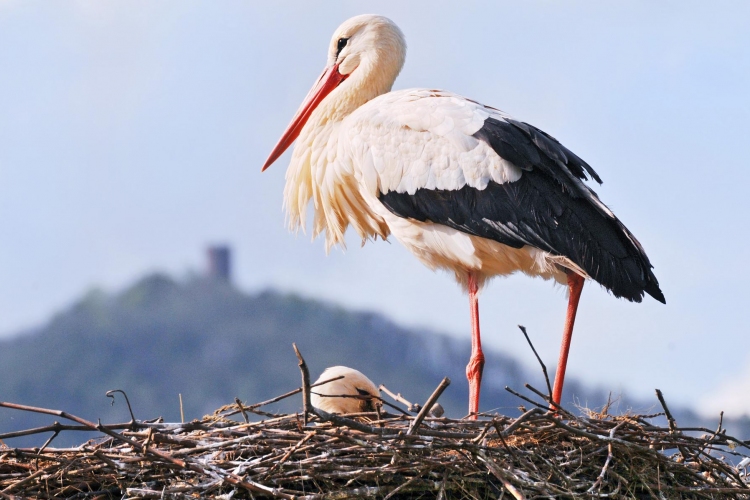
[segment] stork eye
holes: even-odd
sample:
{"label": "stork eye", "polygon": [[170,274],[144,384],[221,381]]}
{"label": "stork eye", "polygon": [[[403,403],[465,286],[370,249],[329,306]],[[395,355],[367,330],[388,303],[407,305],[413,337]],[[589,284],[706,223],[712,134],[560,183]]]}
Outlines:
{"label": "stork eye", "polygon": [[348,40],[348,38],[340,38],[337,43],[337,56],[339,55],[342,50],[346,47]]}

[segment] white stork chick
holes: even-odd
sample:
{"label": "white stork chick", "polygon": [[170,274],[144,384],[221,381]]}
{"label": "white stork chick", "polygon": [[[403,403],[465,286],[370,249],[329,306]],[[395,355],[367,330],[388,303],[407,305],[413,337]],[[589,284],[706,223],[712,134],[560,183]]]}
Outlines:
{"label": "white stork chick", "polygon": [[354,369],[343,366],[333,366],[325,369],[315,383],[341,376],[345,377],[311,389],[311,402],[313,406],[329,413],[344,414],[376,411],[381,405],[379,400],[380,394],[376,385],[362,373]]}
{"label": "white stork chick", "polygon": [[390,90],[405,61],[406,44],[402,32],[392,21],[382,16],[364,15],[348,19],[336,30],[329,45],[327,66],[265,163],[263,171],[297,140],[286,176],[285,203],[292,228],[305,227],[305,215],[311,200],[314,208],[313,236],[325,232],[327,245],[344,244],[344,233],[350,224],[364,240],[394,236],[428,267],[450,271],[469,295],[472,330],[472,353],[467,370],[470,388],[469,413],[477,414],[483,364],[477,293],[489,278],[520,272],[569,285],[569,300],[552,400],[560,402],[575,317],[584,280],[590,277],[616,296],[640,303],[645,293],[665,302],[647,255],[635,237],[583,181],[601,179],[589,165],[545,132],[498,110],[449,92],[429,89]]}

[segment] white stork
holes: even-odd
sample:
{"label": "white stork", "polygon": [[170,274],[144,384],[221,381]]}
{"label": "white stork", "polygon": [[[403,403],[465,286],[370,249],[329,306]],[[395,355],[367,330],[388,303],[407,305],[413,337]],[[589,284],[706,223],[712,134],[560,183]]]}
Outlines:
{"label": "white stork", "polygon": [[449,92],[428,89],[390,90],[404,63],[406,44],[401,30],[388,18],[363,14],[345,21],[336,31],[328,48],[328,64],[263,166],[264,171],[296,140],[296,144],[286,176],[285,203],[291,228],[305,227],[306,208],[312,199],[314,208],[313,237],[325,231],[327,248],[344,244],[344,233],[351,224],[364,241],[393,235],[429,268],[452,271],[460,285],[469,292],[472,329],[472,354],[466,370],[470,388],[469,412],[477,414],[484,357],[481,349],[477,294],[489,278],[519,272],[568,285],[569,302],[552,398],[560,403],[567,359],[579,299],[585,278],[594,279],[615,296],[640,303],[645,293],[665,303],[651,264],[639,242],[583,181],[590,177],[602,183],[594,170],[550,135],[503,112]]}
{"label": "white stork", "polygon": [[330,413],[344,414],[374,411],[381,406],[379,390],[371,380],[359,371],[345,366],[327,367],[315,383],[340,376],[345,377],[311,389],[311,404],[315,407]]}

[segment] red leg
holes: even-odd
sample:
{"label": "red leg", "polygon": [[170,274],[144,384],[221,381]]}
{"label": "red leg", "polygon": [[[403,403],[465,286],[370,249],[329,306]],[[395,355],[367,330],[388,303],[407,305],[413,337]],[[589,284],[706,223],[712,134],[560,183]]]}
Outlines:
{"label": "red leg", "polygon": [[485,361],[481,346],[478,304],[478,288],[475,277],[470,272],[468,278],[469,298],[471,315],[472,331],[472,353],[469,363],[466,368],[466,373],[469,384],[469,408],[470,418],[476,419],[479,408],[480,389],[483,367]]}
{"label": "red leg", "polygon": [[584,278],[572,271],[568,273],[569,300],[562,342],[554,384],[552,398],[555,403],[560,404],[562,393],[567,362],[578,305],[584,283]]}

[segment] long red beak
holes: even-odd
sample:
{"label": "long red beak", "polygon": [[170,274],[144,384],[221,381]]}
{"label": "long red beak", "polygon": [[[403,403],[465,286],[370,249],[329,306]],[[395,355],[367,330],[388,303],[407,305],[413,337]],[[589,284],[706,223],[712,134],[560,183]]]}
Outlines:
{"label": "long red beak", "polygon": [[326,96],[348,77],[339,73],[338,64],[331,68],[324,70],[317,82],[310,91],[271,153],[261,169],[264,171],[279,158],[294,141],[314,110]]}

